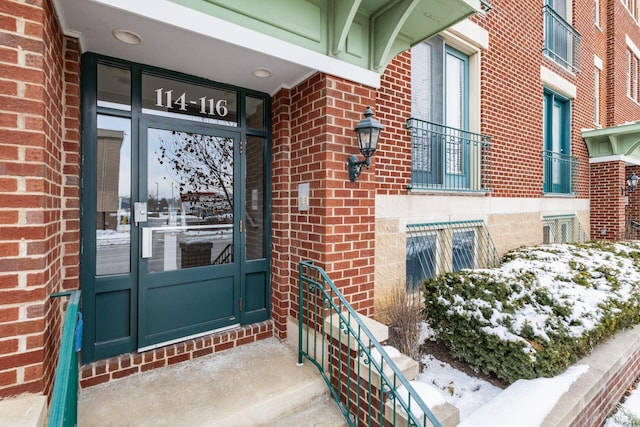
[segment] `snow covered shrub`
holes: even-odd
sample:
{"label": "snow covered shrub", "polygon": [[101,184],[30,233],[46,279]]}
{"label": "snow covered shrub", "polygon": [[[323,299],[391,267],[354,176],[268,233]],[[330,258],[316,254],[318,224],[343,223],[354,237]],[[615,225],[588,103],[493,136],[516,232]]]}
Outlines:
{"label": "snow covered shrub", "polygon": [[466,361],[479,370],[511,382],[523,378],[532,378],[555,375],[582,356],[590,352],[597,343],[620,329],[640,322],[640,244],[628,243],[593,242],[582,245],[558,244],[518,249],[505,254],[501,268],[492,269],[464,270],[457,273],[447,273],[426,281],[424,287],[426,314],[428,320],[440,339],[444,341],[455,356]]}

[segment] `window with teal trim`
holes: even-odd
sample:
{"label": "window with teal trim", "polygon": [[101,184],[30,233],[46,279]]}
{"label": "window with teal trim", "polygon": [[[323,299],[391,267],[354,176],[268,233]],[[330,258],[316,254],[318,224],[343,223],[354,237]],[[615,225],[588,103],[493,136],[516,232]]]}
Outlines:
{"label": "window with teal trim", "polygon": [[418,132],[413,132],[412,145],[412,182],[415,187],[437,187],[447,189],[470,189],[470,159],[474,141],[468,132],[469,122],[469,56],[445,44],[442,38],[434,37],[412,48],[412,119]]}
{"label": "window with teal trim", "polygon": [[571,106],[568,99],[550,90],[545,90],[544,95],[544,149],[543,153],[544,169],[544,193],[552,193],[569,194],[575,192],[572,183],[576,173],[577,161],[571,154],[570,144]]}

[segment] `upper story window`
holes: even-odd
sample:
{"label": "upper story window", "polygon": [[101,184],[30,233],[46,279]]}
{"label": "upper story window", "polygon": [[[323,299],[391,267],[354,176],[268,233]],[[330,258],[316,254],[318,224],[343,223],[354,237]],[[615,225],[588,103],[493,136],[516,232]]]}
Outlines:
{"label": "upper story window", "polygon": [[598,0],[594,0],[594,20],[595,26],[599,28],[600,26],[600,1]]}
{"label": "upper story window", "polygon": [[470,56],[446,44],[443,38],[435,37],[413,47],[412,52],[412,117],[407,123],[412,132],[412,188],[429,188],[462,190],[479,189],[480,170],[482,151],[488,144],[488,140],[477,134],[469,132],[470,114],[469,92],[470,88]]}
{"label": "upper story window", "polygon": [[637,102],[639,101],[638,74],[639,64],[639,60],[637,56],[631,51],[627,49],[627,77],[626,81],[627,95],[629,97],[633,100]]}
{"label": "upper story window", "polygon": [[545,89],[544,96],[544,149],[543,153],[544,173],[543,192],[548,193],[571,194],[575,192],[573,183],[577,173],[577,159],[571,155],[570,133],[571,123],[571,105],[570,100],[550,90]]}
{"label": "upper story window", "polygon": [[563,67],[574,73],[579,72],[580,42],[580,35],[571,24],[571,0],[545,0],[545,6],[543,7],[544,25],[544,45],[543,52],[554,61]]}

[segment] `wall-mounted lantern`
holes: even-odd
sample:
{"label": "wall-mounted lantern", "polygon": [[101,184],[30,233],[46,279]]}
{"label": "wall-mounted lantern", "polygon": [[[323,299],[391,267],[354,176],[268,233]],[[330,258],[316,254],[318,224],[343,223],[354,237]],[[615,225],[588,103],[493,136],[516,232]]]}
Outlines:
{"label": "wall-mounted lantern", "polygon": [[622,194],[624,197],[625,193],[630,191],[632,192],[636,190],[638,184],[639,178],[635,173],[636,172],[632,172],[632,173],[628,178],[626,182],[627,188],[623,187],[621,188]]}
{"label": "wall-mounted lantern", "polygon": [[360,121],[354,129],[357,135],[360,151],[364,157],[364,161],[359,161],[357,155],[350,155],[348,159],[347,166],[349,173],[349,177],[350,181],[355,182],[360,174],[363,166],[369,168],[371,161],[370,159],[376,151],[380,133],[384,126],[378,121],[372,118],[373,112],[369,106],[364,113],[365,118]]}

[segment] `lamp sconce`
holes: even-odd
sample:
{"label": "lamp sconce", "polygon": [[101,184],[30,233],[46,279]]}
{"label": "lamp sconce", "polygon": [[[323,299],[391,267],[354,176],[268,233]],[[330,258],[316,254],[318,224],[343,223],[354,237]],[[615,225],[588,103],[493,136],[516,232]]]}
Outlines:
{"label": "lamp sconce", "polygon": [[628,192],[634,192],[636,189],[638,184],[639,178],[635,173],[636,172],[632,172],[632,173],[628,178],[626,181],[627,188],[623,187],[621,188],[621,192],[623,196]]}
{"label": "lamp sconce", "polygon": [[350,181],[355,182],[360,174],[363,166],[368,169],[371,163],[371,158],[377,149],[378,142],[381,131],[384,127],[380,122],[372,118],[373,112],[369,106],[364,113],[365,118],[360,121],[355,128],[361,154],[365,157],[361,162],[355,154],[348,157],[347,166]]}

